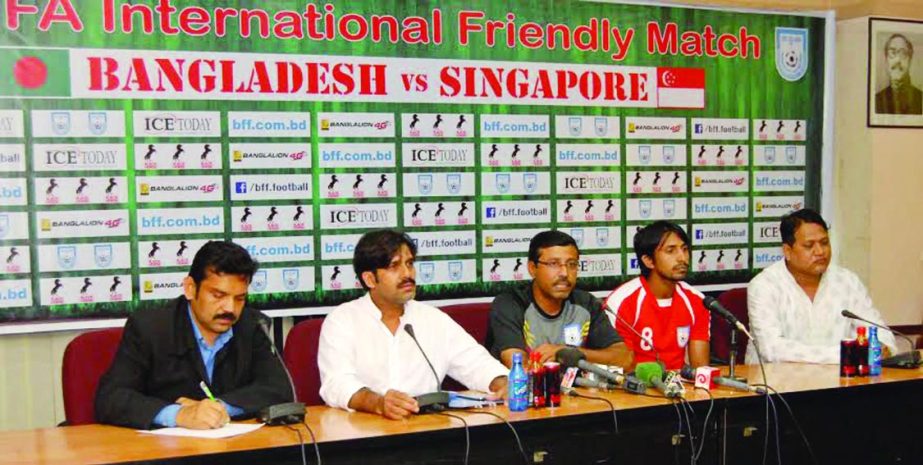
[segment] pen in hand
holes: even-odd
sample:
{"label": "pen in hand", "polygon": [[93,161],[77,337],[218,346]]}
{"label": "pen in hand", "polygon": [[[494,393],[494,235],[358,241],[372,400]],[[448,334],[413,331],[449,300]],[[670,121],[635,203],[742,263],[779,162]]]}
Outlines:
{"label": "pen in hand", "polygon": [[[207,385],[204,381],[200,381],[199,385],[200,389],[204,392],[209,399],[217,402],[217,400],[212,393]],[[225,425],[228,423],[226,421]]]}
{"label": "pen in hand", "polygon": [[204,392],[209,399],[213,401],[217,401],[213,395],[207,385],[204,381],[200,381],[199,385],[200,389]]}

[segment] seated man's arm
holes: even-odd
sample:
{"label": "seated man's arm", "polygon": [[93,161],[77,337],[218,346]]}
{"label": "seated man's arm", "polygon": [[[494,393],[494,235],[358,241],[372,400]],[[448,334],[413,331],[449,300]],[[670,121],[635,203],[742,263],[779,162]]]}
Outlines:
{"label": "seated man's arm", "polygon": [[173,403],[158,398],[145,395],[143,391],[148,374],[152,368],[152,349],[149,342],[145,340],[134,318],[130,317],[126,324],[118,350],[108,371],[101,377],[95,398],[95,414],[97,422],[141,429],[148,429],[155,425],[154,418],[162,411]]}
{"label": "seated man's arm", "polygon": [[690,340],[688,348],[688,355],[690,364],[693,368],[697,368],[701,366],[708,366],[710,359],[710,345],[708,340]]}
{"label": "seated man's arm", "polygon": [[586,357],[588,362],[625,367],[630,367],[633,362],[633,354],[612,325],[609,319],[602,310],[602,303],[594,298],[592,308],[592,318],[585,346],[579,349]]}
{"label": "seated man's arm", "polygon": [[752,281],[748,287],[747,301],[751,331],[759,348],[764,362],[796,362],[819,363],[837,363],[839,359],[839,349],[838,345],[827,346],[804,343],[786,336],[786,324],[796,324],[797,322],[784,322],[780,314],[780,306],[779,291],[767,281]]}
{"label": "seated man's arm", "polygon": [[334,312],[326,318],[323,324],[320,336],[317,362],[321,378],[320,395],[327,405],[351,411],[359,411],[381,415],[393,419],[404,418],[420,410],[414,398],[402,392],[391,390],[382,395],[371,390],[362,382],[354,361],[356,336],[346,321]]}
{"label": "seated man's arm", "polygon": [[[250,380],[248,384],[238,386],[216,396],[228,406],[227,411],[233,415],[254,415],[260,410],[271,405],[293,401],[292,387],[281,361],[272,351],[271,341],[256,323],[251,329],[252,350]],[[232,361],[226,360],[226,364]]]}
{"label": "seated man's arm", "polygon": [[693,306],[693,310],[695,317],[690,332],[687,353],[689,364],[694,368],[710,365],[710,358],[711,314],[697,298]]}
{"label": "seated man's arm", "polygon": [[631,366],[633,362],[633,355],[624,342],[616,342],[603,349],[591,349],[582,347],[577,349],[581,351],[585,356],[588,362],[625,367]]}
{"label": "seated man's arm", "polygon": [[501,396],[505,395],[506,381],[508,370],[505,366],[492,357],[490,353],[459,325],[447,315],[440,315],[443,323],[444,345],[444,351],[447,362],[447,374],[463,384],[470,389],[494,393]]}
{"label": "seated man's arm", "polygon": [[362,388],[351,397],[348,405],[349,409],[370,413],[378,414],[390,419],[402,419],[419,412],[419,407],[415,399],[404,393],[394,390],[390,390],[383,396],[375,393],[367,388]]}
{"label": "seated man's arm", "polygon": [[523,332],[524,310],[511,293],[505,293],[496,297],[491,305],[489,321],[491,333],[493,338],[490,354],[497,358],[508,368],[512,368],[512,361],[514,353],[522,353],[524,361],[527,356],[527,346]]}

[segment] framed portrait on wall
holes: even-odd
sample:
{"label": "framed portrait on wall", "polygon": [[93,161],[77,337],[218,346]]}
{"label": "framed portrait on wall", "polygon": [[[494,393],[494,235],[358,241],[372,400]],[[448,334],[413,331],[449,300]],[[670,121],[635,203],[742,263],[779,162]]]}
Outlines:
{"label": "framed portrait on wall", "polygon": [[879,18],[870,18],[869,23],[867,121],[868,127],[896,127],[923,128],[923,21],[913,21]]}

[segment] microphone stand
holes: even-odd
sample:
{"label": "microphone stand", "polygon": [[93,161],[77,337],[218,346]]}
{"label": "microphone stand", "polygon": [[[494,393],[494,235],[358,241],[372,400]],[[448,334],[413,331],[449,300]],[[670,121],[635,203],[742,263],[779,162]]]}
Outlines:
{"label": "microphone stand", "polygon": [[730,329],[729,338],[729,372],[728,377],[732,379],[746,383],[748,379],[736,375],[736,362],[737,354],[736,356],[738,340],[737,339],[737,330],[735,326],[728,323]]}

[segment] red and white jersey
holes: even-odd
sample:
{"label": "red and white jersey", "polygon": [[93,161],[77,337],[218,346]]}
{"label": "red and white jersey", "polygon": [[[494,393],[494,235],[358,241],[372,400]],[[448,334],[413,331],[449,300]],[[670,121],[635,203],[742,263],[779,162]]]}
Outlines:
{"label": "red and white jersey", "polygon": [[667,370],[680,370],[685,362],[686,348],[690,340],[710,341],[710,315],[704,305],[702,294],[684,282],[679,282],[675,288],[671,303],[663,308],[650,290],[647,280],[643,277],[638,277],[616,288],[604,301],[607,307],[618,314],[618,320],[612,313],[607,314],[629,349],[633,351],[635,363],[657,361],[657,353]]}

